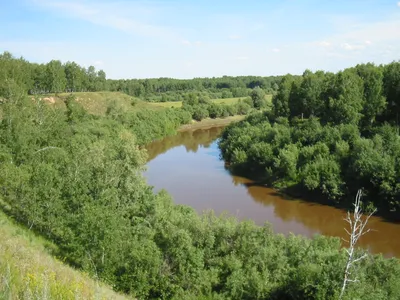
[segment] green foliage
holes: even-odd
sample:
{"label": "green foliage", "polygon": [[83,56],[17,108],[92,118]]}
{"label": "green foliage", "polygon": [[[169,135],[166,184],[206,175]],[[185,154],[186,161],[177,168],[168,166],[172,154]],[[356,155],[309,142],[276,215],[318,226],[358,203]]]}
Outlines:
{"label": "green foliage", "polygon": [[97,72],[93,66],[86,69],[78,65],[74,62],[68,62],[64,64],[57,60],[53,60],[46,64],[36,64],[27,62],[23,58],[17,59],[13,57],[10,53],[6,52],[0,55],[0,70],[2,70],[0,76],[0,97],[2,93],[3,85],[13,81],[25,92],[32,94],[42,94],[49,93],[72,92],[95,91],[109,90],[105,72],[101,70]]}
{"label": "green foliage", "polygon": [[134,79],[128,80],[108,80],[107,83],[110,91],[121,91],[133,96],[139,97],[145,100],[153,102],[164,102],[181,101],[186,98],[191,94],[200,93],[212,99],[225,99],[235,97],[245,97],[249,96],[252,90],[257,87],[265,91],[266,93],[271,94],[277,91],[281,76],[275,76],[264,77],[254,76],[241,76],[235,77],[225,76],[218,78],[196,78],[188,80],[181,80],[168,78],[148,79],[138,80]]}
{"label": "green foliage", "polygon": [[[274,107],[271,113],[259,113],[227,128],[220,141],[223,158],[231,163],[232,168],[240,167],[242,171],[255,171],[267,181],[280,187],[294,188],[305,195],[311,193],[336,202],[351,203],[353,195],[358,188],[363,188],[366,194],[366,200],[383,212],[399,212],[400,198],[399,173],[400,159],[400,141],[397,128],[393,113],[396,109],[396,92],[400,69],[397,62],[383,67],[378,67],[371,64],[359,65],[336,74],[305,71],[300,79],[287,75],[282,79],[278,93],[273,98]],[[387,96],[392,102],[386,101]]]}
{"label": "green foliage", "polygon": [[260,109],[265,107],[266,105],[265,97],[265,93],[261,88],[257,87],[255,88],[254,88],[250,95],[253,103],[253,107],[257,109]]}
{"label": "green foliage", "polygon": [[[346,257],[338,239],[323,237],[309,239],[299,236],[286,237],[274,234],[268,225],[261,227],[251,222],[242,222],[223,216],[217,217],[211,212],[198,215],[192,208],[173,204],[166,192],[154,193],[141,175],[147,154],[140,145],[174,132],[177,127],[191,118],[190,110],[205,109],[210,105],[206,97],[190,97],[194,104],[181,109],[139,110],[133,113],[125,113],[115,105],[110,105],[105,116],[88,115],[72,96],[67,99],[65,113],[38,100],[7,93],[1,105],[0,142],[0,188],[1,207],[21,223],[52,240],[59,248],[59,257],[119,290],[141,299],[336,299]],[[360,137],[360,132],[355,123],[322,126],[317,119],[292,120],[289,114],[283,116],[265,112],[252,114],[243,122],[231,126],[223,133],[220,144],[224,157],[234,165],[247,166],[263,171],[270,177],[279,176],[320,190],[333,197],[346,190],[341,182],[357,182],[373,175],[370,194],[382,195],[389,208],[396,207],[397,179],[400,168],[398,155],[400,147],[396,131],[389,124],[373,128],[368,137]],[[400,266],[397,259],[385,260],[378,256],[369,256],[360,266],[357,288],[351,287],[346,294],[349,299],[400,299]],[[350,101],[358,92],[358,80],[349,84],[349,90],[342,88],[340,95]],[[88,85],[95,89],[97,75],[89,67]],[[236,108],[239,113],[252,107],[241,100]],[[223,88],[229,88],[229,80],[219,82]],[[378,163],[371,163],[367,157],[379,158]],[[24,90],[15,78],[16,90]],[[357,105],[347,104],[359,113]],[[150,87],[153,81],[145,81]]]}
{"label": "green foliage", "polygon": [[193,111],[192,115],[193,119],[197,121],[201,121],[201,120],[206,118],[210,115],[209,114],[207,107],[204,105],[195,105],[197,106],[193,106]]}
{"label": "green foliage", "polygon": [[[200,93],[190,93],[186,95],[182,105],[183,109],[191,114],[193,119],[199,121],[209,117],[214,119],[217,118],[224,118],[230,116],[237,115],[235,114],[244,115],[248,114],[252,111],[253,103],[252,98],[247,98],[244,100],[239,99],[238,101],[232,104],[217,103],[209,99],[209,97]],[[263,98],[260,103],[261,103],[262,107],[265,107],[265,101],[264,92],[261,90],[257,92],[261,94]]]}

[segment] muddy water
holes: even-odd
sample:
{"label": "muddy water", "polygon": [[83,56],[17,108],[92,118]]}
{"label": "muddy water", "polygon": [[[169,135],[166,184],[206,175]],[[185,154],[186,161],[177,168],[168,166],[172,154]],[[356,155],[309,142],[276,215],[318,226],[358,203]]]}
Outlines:
{"label": "muddy water", "polygon": [[[219,151],[216,141],[223,128],[212,128],[182,132],[177,135],[153,143],[147,146],[149,157],[148,168],[145,174],[149,184],[154,186],[155,190],[165,189],[173,196],[175,203],[190,205],[199,212],[212,209],[218,214],[226,212],[240,219],[250,219],[261,225],[266,222],[270,223],[275,232],[286,234],[291,233],[304,235],[310,237],[316,234],[345,237],[344,228],[346,224],[343,220],[346,212],[332,207],[284,197],[268,187],[254,185],[252,181],[243,177],[234,176],[224,168],[224,162],[219,159]],[[395,256],[400,258],[400,224],[391,223],[377,217],[372,217],[369,223],[369,227],[374,230],[364,236],[359,245],[367,248],[374,253],[382,253],[387,257]]]}

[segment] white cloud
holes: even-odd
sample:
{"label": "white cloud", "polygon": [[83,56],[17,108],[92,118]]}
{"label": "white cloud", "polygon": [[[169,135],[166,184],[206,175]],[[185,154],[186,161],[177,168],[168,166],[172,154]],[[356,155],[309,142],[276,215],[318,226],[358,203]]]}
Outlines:
{"label": "white cloud", "polygon": [[400,0],[397,4],[398,7],[400,7]]}
{"label": "white cloud", "polygon": [[353,20],[342,21],[340,24],[336,24],[336,34],[328,35],[319,41],[312,43],[306,43],[305,46],[310,51],[315,51],[315,57],[325,57],[336,61],[336,65],[350,66],[359,63],[365,62],[386,63],[394,59],[400,55],[400,19],[392,17],[385,20],[374,22],[357,22]]}
{"label": "white cloud", "polygon": [[281,50],[278,48],[273,48],[272,51],[276,53],[279,53]]}
{"label": "white cloud", "polygon": [[326,47],[330,47],[332,44],[330,42],[326,41],[322,41],[318,43],[319,46]]}
{"label": "white cloud", "polygon": [[191,41],[185,39],[181,41],[181,44],[187,46],[194,46],[198,47],[202,45],[203,43],[200,41],[191,42]]}
{"label": "white cloud", "polygon": [[186,68],[190,68],[193,67],[194,63],[190,61],[185,62],[184,64]]}
{"label": "white cloud", "polygon": [[262,23],[256,23],[252,25],[250,29],[250,31],[257,31],[261,30],[265,28],[265,25]]}
{"label": "white cloud", "polygon": [[350,51],[357,50],[361,50],[365,48],[365,45],[357,44],[342,43],[341,46],[342,49]]}
{"label": "white cloud", "polygon": [[129,3],[129,7],[127,3],[100,3],[75,0],[67,1],[31,0],[39,7],[54,11],[60,14],[79,19],[98,25],[112,28],[121,31],[135,35],[156,37],[161,38],[177,38],[177,34],[172,29],[151,24],[151,11],[147,9],[139,4]]}
{"label": "white cloud", "polygon": [[365,41],[370,41],[371,43],[398,42],[400,39],[400,19],[393,19],[390,20],[372,23],[362,23],[358,24],[357,28],[331,37],[331,40],[344,40],[349,41],[352,43],[356,42],[361,43]]}
{"label": "white cloud", "polygon": [[230,35],[228,38],[231,40],[237,40],[243,38],[239,35],[238,35],[232,34],[234,35]]}

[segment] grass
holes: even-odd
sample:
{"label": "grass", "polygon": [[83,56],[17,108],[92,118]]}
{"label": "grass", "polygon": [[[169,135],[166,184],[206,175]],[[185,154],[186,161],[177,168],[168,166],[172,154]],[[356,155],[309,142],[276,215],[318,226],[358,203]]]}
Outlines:
{"label": "grass", "polygon": [[30,231],[16,224],[0,210],[0,299],[115,299],[127,299],[126,297],[118,294],[111,290],[111,288],[91,279],[88,275],[67,266],[50,255],[48,249],[55,246],[35,235]]}
{"label": "grass", "polygon": [[176,107],[174,108],[182,107],[182,101],[172,101],[168,102],[148,102],[149,105],[154,107],[158,107],[169,108]]}
{"label": "grass", "polygon": [[223,103],[228,105],[232,105],[237,103],[240,99],[243,99],[247,97],[236,97],[238,98],[233,98],[217,99],[213,99],[212,101],[218,104],[223,104]]}
{"label": "grass", "polygon": [[[134,111],[145,108],[150,109],[162,109],[162,107],[157,107],[139,99],[120,92],[77,92],[73,94],[78,102],[82,104],[86,111],[94,115],[105,115],[107,109],[110,105],[114,105],[120,109],[124,111]],[[65,109],[64,101],[71,93],[59,93],[57,94],[51,94],[39,96],[42,99],[53,105],[58,108]]]}
{"label": "grass", "polygon": [[[172,101],[168,102],[151,102],[147,103],[151,106],[156,107],[170,108],[173,107],[181,107],[182,105],[182,101]],[[244,99],[247,97],[235,97],[235,98],[215,99],[210,100],[218,104],[224,104],[231,105],[236,104],[240,99]],[[272,95],[269,94],[265,96],[267,101],[271,104],[272,99]]]}
{"label": "grass", "polygon": [[242,115],[234,115],[236,116],[231,116],[224,118],[220,118],[212,119],[210,118],[204,119],[200,121],[194,121],[194,120],[189,124],[183,125],[177,130],[180,131],[198,129],[202,128],[203,129],[220,126],[225,126],[233,122],[242,120],[246,117]]}
{"label": "grass", "polygon": [[[154,107],[162,107],[167,108],[176,107],[174,108],[181,107],[182,105],[182,101],[172,101],[168,102],[149,102],[149,106],[150,105]],[[237,97],[239,98],[235,98],[215,99],[210,100],[216,103],[219,104],[220,104],[224,103],[230,105],[237,103],[240,99],[244,99],[244,97]]]}

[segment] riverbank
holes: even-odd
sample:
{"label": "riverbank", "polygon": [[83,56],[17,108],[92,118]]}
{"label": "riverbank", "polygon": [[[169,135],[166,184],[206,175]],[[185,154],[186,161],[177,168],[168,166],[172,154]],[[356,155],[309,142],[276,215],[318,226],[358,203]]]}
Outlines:
{"label": "riverbank", "polygon": [[[346,216],[346,211],[351,209],[325,202],[320,198],[310,194],[305,195],[293,189],[284,189],[283,185],[272,187],[253,172],[242,173],[228,172],[224,161],[220,160],[220,152],[216,141],[220,136],[223,126],[209,129],[187,130],[145,146],[149,155],[145,176],[149,185],[153,186],[156,192],[165,189],[171,195],[175,204],[191,206],[200,214],[211,209],[217,215],[223,214],[233,216],[239,220],[251,220],[261,227],[268,221],[275,233],[287,235],[291,233],[312,238],[317,234],[348,239],[345,229],[347,223],[343,220]],[[360,239],[358,246],[368,250],[372,253],[377,254],[382,253],[384,257],[400,257],[400,240],[398,239],[400,224],[388,220],[380,216],[372,216],[367,226],[372,230]]]}
{"label": "riverbank", "polygon": [[242,115],[234,115],[236,116],[232,116],[224,118],[220,118],[212,119],[210,118],[204,119],[200,121],[194,121],[193,119],[192,123],[186,124],[179,127],[177,131],[179,132],[188,130],[203,129],[208,129],[213,127],[226,126],[233,122],[242,120],[246,117]]}

